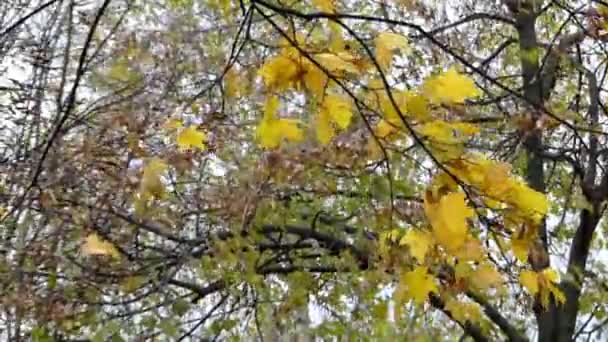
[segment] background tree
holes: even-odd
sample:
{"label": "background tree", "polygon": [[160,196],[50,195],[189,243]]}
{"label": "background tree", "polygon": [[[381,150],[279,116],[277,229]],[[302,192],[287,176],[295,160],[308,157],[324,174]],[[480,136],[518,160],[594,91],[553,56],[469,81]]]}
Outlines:
{"label": "background tree", "polygon": [[282,334],[295,332],[312,336],[372,339],[558,341],[606,339],[606,228],[603,218],[608,192],[605,91],[608,5],[601,1],[517,0],[487,1],[376,1],[174,0],[34,1],[4,0],[0,5],[1,224],[2,256],[0,265],[2,338],[10,341],[259,339],[275,340]]}

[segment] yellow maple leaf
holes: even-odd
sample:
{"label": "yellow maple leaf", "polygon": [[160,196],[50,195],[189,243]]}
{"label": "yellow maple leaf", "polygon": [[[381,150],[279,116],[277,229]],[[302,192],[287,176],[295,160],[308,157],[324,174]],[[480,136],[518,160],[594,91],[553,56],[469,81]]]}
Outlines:
{"label": "yellow maple leaf", "polygon": [[350,124],[352,114],[351,103],[345,98],[335,95],[327,95],[324,99],[321,105],[320,111],[317,117],[316,129],[318,140],[323,144],[329,143],[335,134],[335,131],[332,127],[332,123],[336,125],[340,129],[346,129]]}
{"label": "yellow maple leaf", "polygon": [[[511,166],[505,163],[498,163],[476,155],[466,154],[451,162],[451,170],[458,178],[475,187],[489,197],[485,201],[490,208],[503,209],[508,203],[509,207],[509,218],[520,223],[539,223],[548,212],[549,204],[545,195],[532,189],[519,179],[514,178],[511,174]],[[422,126],[424,134],[431,134],[434,141],[441,143],[453,143],[459,140],[455,137],[443,139],[438,137],[447,130],[444,124],[431,125],[435,122],[430,122]],[[456,126],[464,129],[465,135],[475,131],[476,127]]]}
{"label": "yellow maple leaf", "polygon": [[476,156],[478,155],[465,154],[458,159],[450,162],[451,170],[459,179],[476,187],[482,190],[484,189],[483,184],[488,168],[491,162],[483,157]]}
{"label": "yellow maple leaf", "polygon": [[278,97],[275,96],[271,96],[266,99],[263,109],[264,113],[264,120],[275,120],[276,118],[276,113],[279,109],[280,105],[280,101]]}
{"label": "yellow maple leaf", "polygon": [[484,169],[484,177],[482,185],[482,190],[492,196],[498,199],[502,199],[509,191],[511,187],[510,176],[511,166],[506,163],[491,163]]}
{"label": "yellow maple leaf", "polygon": [[430,117],[429,110],[429,102],[422,96],[412,91],[399,91],[392,90],[391,94],[395,104],[390,99],[381,81],[373,80],[370,84],[370,89],[376,89],[369,94],[368,102],[375,106],[379,106],[385,120],[398,127],[403,127],[404,123],[399,113],[408,119],[413,119],[420,123],[427,121]]}
{"label": "yellow maple leaf", "polygon": [[359,68],[354,64],[355,58],[351,54],[344,52],[335,54],[331,53],[323,53],[319,54],[314,57],[315,59],[323,68],[332,73],[336,73],[340,74],[345,73],[359,74]]}
{"label": "yellow maple leaf", "polygon": [[471,236],[468,236],[465,240],[464,244],[458,250],[452,251],[453,255],[464,261],[481,261],[485,255],[485,251],[481,243],[478,239]]}
{"label": "yellow maple leaf", "polygon": [[378,35],[375,40],[376,59],[381,68],[386,69],[389,67],[392,61],[393,55],[396,50],[400,50],[404,52],[409,52],[409,44],[408,39],[404,36],[395,33],[389,32],[383,32]]}
{"label": "yellow maple leaf", "polygon": [[489,264],[485,263],[477,267],[473,274],[470,278],[474,286],[479,289],[484,290],[491,288],[495,288],[501,285],[504,281],[499,271],[493,266]]}
{"label": "yellow maple leaf", "polygon": [[265,148],[272,149],[278,147],[283,139],[294,142],[301,141],[303,138],[302,130],[298,127],[300,121],[292,119],[277,119],[275,114],[279,107],[279,99],[275,96],[267,98],[264,108],[264,117],[257,129],[257,135],[261,145]]}
{"label": "yellow maple leaf", "polygon": [[302,77],[302,81],[304,82],[304,86],[314,95],[318,97],[322,97],[324,93],[327,86],[328,81],[328,77],[323,71],[313,64],[308,61],[306,61],[303,63],[305,71]]}
{"label": "yellow maple leaf", "polygon": [[313,4],[320,10],[324,12],[332,13],[335,11],[335,7],[334,0],[312,0]]}
{"label": "yellow maple leaf", "polygon": [[479,132],[479,128],[473,124],[458,122],[448,122],[441,120],[435,120],[421,125],[417,130],[422,135],[430,138],[436,142],[446,144],[455,144],[463,142],[470,136]]}
{"label": "yellow maple leaf", "polygon": [[541,303],[546,309],[549,305],[550,300],[552,296],[559,305],[565,302],[565,296],[562,291],[558,288],[557,284],[559,283],[559,276],[557,272],[549,267],[539,272],[525,270],[520,273],[520,282],[532,296],[539,294]]}
{"label": "yellow maple leaf", "polygon": [[442,197],[438,204],[430,203],[429,199],[425,198],[424,206],[426,215],[430,222],[433,228],[433,234],[436,240],[450,252],[455,252],[464,246],[467,236],[467,218],[473,217],[474,211],[466,205],[464,193],[451,193]]}
{"label": "yellow maple leaf", "polygon": [[278,147],[280,143],[281,139],[281,132],[277,128],[273,121],[269,120],[262,120],[258,126],[256,132],[260,145],[264,148],[272,149]]}
{"label": "yellow maple leaf", "polygon": [[321,144],[325,145],[329,143],[334,136],[335,132],[331,125],[331,122],[329,114],[327,111],[321,110],[317,116],[315,128],[316,128],[316,132],[317,138]]}
{"label": "yellow maple leaf", "polygon": [[537,273],[532,271],[526,270],[525,270],[520,273],[519,280],[520,282],[526,289],[531,295],[536,295],[539,291],[538,277]]}
{"label": "yellow maple leaf", "polygon": [[480,321],[481,317],[481,312],[479,304],[468,302],[462,302],[457,300],[453,298],[449,298],[445,303],[445,309],[449,311],[454,319],[462,323],[469,321],[474,323]]}
{"label": "yellow maple leaf", "polygon": [[550,296],[552,296],[559,305],[565,302],[565,296],[562,291],[558,288],[557,284],[559,283],[559,276],[557,272],[553,269],[549,268],[545,268],[544,270],[538,273],[538,278],[539,286],[541,290],[541,304],[546,308],[549,304]]}
{"label": "yellow maple leaf", "polygon": [[456,192],[459,186],[457,182],[454,180],[453,176],[445,172],[441,172],[435,176],[431,184],[431,191],[434,197],[438,196],[435,191],[438,189],[444,189],[449,192]]}
{"label": "yellow maple leaf", "polygon": [[182,149],[188,149],[192,147],[195,147],[201,150],[205,150],[205,146],[204,142],[207,140],[206,133],[199,131],[193,126],[189,126],[181,131],[178,135],[176,141],[178,146]]}
{"label": "yellow maple leaf", "polygon": [[523,212],[523,214],[530,218],[533,222],[537,223],[541,221],[543,217],[547,214],[549,207],[549,203],[546,195],[532,189],[525,184],[518,181],[514,181],[510,188],[508,200],[511,204]]}
{"label": "yellow maple leaf", "polygon": [[82,252],[86,255],[107,255],[117,259],[120,258],[120,254],[114,245],[110,242],[102,240],[96,233],[92,233],[86,237],[84,244],[81,247]]}
{"label": "yellow maple leaf", "polygon": [[427,99],[419,94],[409,91],[405,95],[405,99],[407,111],[410,114],[419,121],[425,121],[429,119],[429,107],[428,109],[429,104]]}
{"label": "yellow maple leaf", "polygon": [[164,193],[164,186],[161,179],[162,174],[167,168],[167,164],[162,160],[158,158],[153,158],[149,160],[144,168],[143,173],[142,179],[140,183],[140,192],[141,199],[145,201],[151,198],[155,198],[159,199],[163,197]]}
{"label": "yellow maple leaf", "polygon": [[474,271],[471,264],[467,262],[458,262],[454,267],[454,273],[455,277],[457,280],[468,279],[472,275]]}
{"label": "yellow maple leaf", "polygon": [[442,161],[459,160],[464,152],[464,144],[471,136],[479,131],[478,127],[472,124],[460,122],[448,122],[441,120],[435,120],[424,123],[416,128],[417,132],[428,139],[430,143],[428,146],[434,153],[435,157]]}
{"label": "yellow maple leaf", "polygon": [[351,102],[347,99],[339,96],[333,95],[329,95],[324,98],[323,104],[323,108],[328,111],[333,122],[337,124],[340,129],[346,129],[350,124],[352,116]]}
{"label": "yellow maple leaf", "polygon": [[430,293],[438,293],[438,289],[433,276],[428,273],[428,267],[419,266],[411,271],[403,273],[400,278],[399,287],[397,290],[396,295],[400,298],[410,299],[419,304],[425,303]]}
{"label": "yellow maple leaf", "polygon": [[329,51],[334,53],[345,52],[347,44],[343,36],[343,29],[338,23],[334,22],[329,22],[328,25],[330,29],[329,46]]}
{"label": "yellow maple leaf", "polygon": [[385,138],[393,134],[393,133],[397,132],[397,129],[391,124],[385,120],[383,119],[376,124],[374,131],[375,136],[379,138]]}
{"label": "yellow maple leaf", "polygon": [[379,101],[379,106],[384,118],[384,120],[390,123],[394,126],[399,127],[404,127],[403,121],[399,115],[399,112],[400,111],[403,115],[405,107],[400,106],[399,95],[395,94],[394,98],[399,109],[398,111],[393,105],[388,97],[384,93],[380,93],[377,97]]}
{"label": "yellow maple leaf", "polygon": [[556,286],[552,284],[549,286],[549,290],[558,305],[563,304],[566,302],[566,298],[564,293]]}
{"label": "yellow maple leaf", "polygon": [[433,102],[440,104],[458,104],[469,98],[473,98],[481,95],[481,91],[476,86],[472,79],[465,75],[461,74],[454,68],[450,68],[448,71],[432,77],[426,80],[422,86],[423,94]]}
{"label": "yellow maple leaf", "polygon": [[415,229],[411,229],[400,239],[399,244],[402,245],[408,245],[411,255],[421,262],[424,260],[426,255],[428,251],[433,245],[433,239],[432,235],[425,231]]}
{"label": "yellow maple leaf", "polygon": [[298,74],[298,66],[289,56],[279,55],[265,62],[258,71],[258,75],[262,77],[267,88],[279,91],[285,90],[291,87]]}
{"label": "yellow maple leaf", "polygon": [[511,241],[511,249],[513,253],[519,261],[524,262],[526,262],[528,257],[528,253],[530,245],[530,241],[526,239],[518,238],[512,238]]}
{"label": "yellow maple leaf", "polygon": [[277,130],[281,132],[281,137],[288,141],[297,142],[302,141],[303,137],[302,131],[299,127],[300,121],[293,119],[278,119],[275,124]]}
{"label": "yellow maple leaf", "polygon": [[375,92],[373,97],[378,100],[380,108],[383,114],[385,120],[398,127],[404,127],[403,118],[402,120],[401,115],[407,115],[406,102],[407,99],[406,92],[402,91],[391,91],[392,97],[395,103],[395,106],[389,97],[385,89],[381,86],[380,90]]}
{"label": "yellow maple leaf", "polygon": [[551,283],[558,283],[559,281],[559,274],[553,269],[549,268],[545,268],[542,272],[543,279]]}

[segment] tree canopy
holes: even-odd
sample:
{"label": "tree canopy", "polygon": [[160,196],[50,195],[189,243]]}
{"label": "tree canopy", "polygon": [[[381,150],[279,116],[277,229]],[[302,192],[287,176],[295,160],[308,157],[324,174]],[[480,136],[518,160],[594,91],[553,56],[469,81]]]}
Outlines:
{"label": "tree canopy", "polygon": [[8,341],[165,341],[279,340],[285,336],[344,340],[599,341],[607,339],[608,309],[608,226],[604,217],[608,196],[608,113],[605,102],[608,70],[608,3],[596,0],[303,0],[2,0],[0,12],[0,337]]}

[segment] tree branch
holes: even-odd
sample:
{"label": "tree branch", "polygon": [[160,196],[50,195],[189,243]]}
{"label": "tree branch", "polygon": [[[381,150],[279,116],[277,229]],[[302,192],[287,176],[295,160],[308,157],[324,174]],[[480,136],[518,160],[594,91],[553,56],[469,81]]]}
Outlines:
{"label": "tree branch", "polygon": [[16,21],[16,22],[8,27],[3,31],[0,34],[0,38],[1,38],[8,34],[12,31],[18,27],[23,24],[32,17],[37,14],[44,10],[44,9],[57,2],[59,0],[51,0],[37,8],[33,10],[25,16]]}
{"label": "tree branch", "polygon": [[508,18],[497,15],[493,15],[488,13],[474,13],[464,18],[454,22],[438,28],[429,31],[429,34],[435,35],[447,30],[458,26],[463,24],[477,20],[489,20],[496,21],[504,23],[511,25],[516,25],[514,21]]}
{"label": "tree branch", "polygon": [[437,295],[431,294],[429,298],[431,305],[442,312],[453,321],[457,323],[465,332],[467,334],[472,337],[475,341],[480,342],[489,342],[490,340],[482,333],[481,329],[478,325],[474,324],[469,321],[463,323],[454,318],[451,312],[445,308],[445,303]]}
{"label": "tree branch", "polygon": [[500,312],[484,299],[478,295],[474,293],[469,291],[466,295],[479,304],[483,308],[486,315],[489,318],[499,327],[508,338],[509,341],[516,342],[525,342],[529,340],[525,336],[509,323],[509,322]]}
{"label": "tree branch", "polygon": [[187,289],[196,294],[196,297],[192,301],[194,304],[208,295],[221,290],[226,287],[226,283],[222,280],[217,281],[213,282],[206,286],[202,286],[195,284],[174,279],[171,279],[167,282],[172,285]]}

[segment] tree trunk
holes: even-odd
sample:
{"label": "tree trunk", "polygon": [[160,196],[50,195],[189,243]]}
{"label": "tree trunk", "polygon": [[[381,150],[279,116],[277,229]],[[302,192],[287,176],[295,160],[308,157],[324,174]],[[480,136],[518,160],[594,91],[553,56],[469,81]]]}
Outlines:
{"label": "tree trunk", "polygon": [[[526,106],[530,111],[534,127],[530,132],[521,132],[526,135],[524,143],[527,156],[526,179],[531,188],[541,192],[545,191],[544,163],[541,155],[543,140],[542,131],[535,128],[540,115],[539,109],[544,105],[543,92],[538,57],[538,48],[535,24],[536,20],[535,10],[532,1],[520,4],[513,14],[516,20],[520,46],[520,57],[522,70],[524,97],[526,102]],[[539,335],[538,341],[553,341],[552,337],[554,329],[555,317],[555,309],[553,304],[545,311],[537,300],[534,306]],[[547,242],[546,227],[544,223],[539,228],[538,237],[541,243],[537,244],[547,253]],[[549,263],[542,265],[532,265],[535,270],[539,270],[549,266]]]}
{"label": "tree trunk", "polygon": [[[537,299],[534,306],[538,330],[538,342],[572,341],[575,332],[581,287],[593,233],[599,221],[599,205],[601,198],[592,199],[593,210],[585,209],[581,210],[580,221],[571,245],[567,273],[569,278],[563,280],[560,286],[566,298],[564,305],[558,306],[552,301],[548,308],[543,308]],[[536,30],[536,12],[542,5],[542,1],[534,0],[505,0],[515,19],[520,43],[521,61],[524,95],[526,105],[530,111],[534,127],[542,115],[545,102],[549,99],[556,76],[556,71],[562,46],[555,47],[556,53],[550,52],[542,67],[539,64],[539,53]],[[543,137],[541,129],[535,129],[526,133],[524,144],[527,156],[526,179],[531,187],[540,192],[545,192],[545,180],[543,156]],[[585,173],[585,181],[583,186],[589,189],[597,189],[595,181],[597,158],[594,151],[597,144],[594,137],[590,137],[591,147]],[[596,87],[594,75],[588,75],[590,86],[590,120],[597,119],[596,99],[592,93]],[[539,228],[538,237],[543,252],[548,254],[547,226],[543,223]],[[531,265],[534,270],[538,271],[550,266],[548,258],[540,265],[531,260]],[[574,35],[565,41],[565,48],[582,37]]]}

